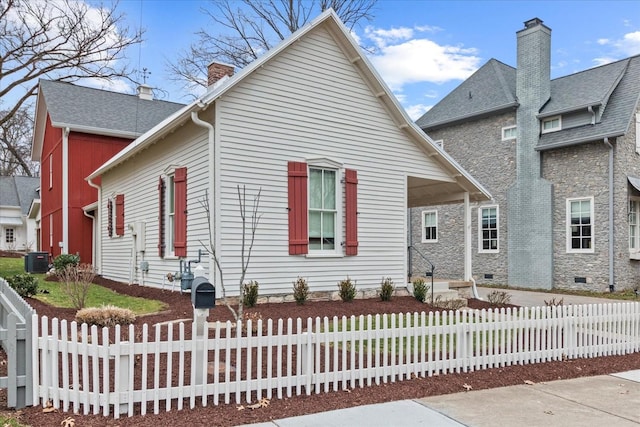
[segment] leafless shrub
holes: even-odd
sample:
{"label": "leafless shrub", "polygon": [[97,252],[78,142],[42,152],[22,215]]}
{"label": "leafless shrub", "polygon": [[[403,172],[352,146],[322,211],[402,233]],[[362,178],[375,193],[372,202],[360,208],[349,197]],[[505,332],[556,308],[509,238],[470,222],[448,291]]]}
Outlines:
{"label": "leafless shrub", "polygon": [[69,265],[57,273],[62,291],[67,295],[75,309],[79,310],[84,308],[86,303],[90,286],[96,275],[94,267],[89,264],[80,264],[78,265]]}
{"label": "leafless shrub", "polygon": [[77,312],[75,318],[78,322],[101,327],[112,327],[116,325],[129,325],[136,321],[136,316],[131,310],[109,305],[106,306],[100,307],[83,308]]}
{"label": "leafless shrub", "polygon": [[493,305],[502,306],[506,305],[510,303],[511,295],[504,291],[494,290],[487,295],[487,301]]}

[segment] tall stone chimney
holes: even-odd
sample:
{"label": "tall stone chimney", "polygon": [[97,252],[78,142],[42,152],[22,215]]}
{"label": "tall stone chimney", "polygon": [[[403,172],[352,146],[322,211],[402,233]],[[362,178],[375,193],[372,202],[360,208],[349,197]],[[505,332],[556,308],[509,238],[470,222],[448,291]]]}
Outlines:
{"label": "tall stone chimney", "polygon": [[553,188],[550,182],[541,177],[541,153],[535,150],[540,134],[540,123],[537,115],[550,97],[551,30],[538,17],[525,22],[525,28],[517,32],[517,51],[516,94],[519,104],[516,114],[517,137],[516,144],[516,176],[507,193],[507,206],[508,282],[514,286],[550,289],[553,285],[553,242],[552,238],[553,224]]}
{"label": "tall stone chimney", "polygon": [[216,62],[212,62],[208,67],[208,87],[212,86],[221,79],[226,76],[232,77],[234,73],[234,66],[222,63]]}

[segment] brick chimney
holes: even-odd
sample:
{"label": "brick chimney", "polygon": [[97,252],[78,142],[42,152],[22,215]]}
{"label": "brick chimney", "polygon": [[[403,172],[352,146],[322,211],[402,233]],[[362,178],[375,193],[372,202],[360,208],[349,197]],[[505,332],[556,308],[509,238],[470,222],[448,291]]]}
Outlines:
{"label": "brick chimney", "polygon": [[221,79],[226,76],[232,77],[234,73],[234,66],[226,64],[217,62],[212,62],[208,67],[208,87],[212,86]]}

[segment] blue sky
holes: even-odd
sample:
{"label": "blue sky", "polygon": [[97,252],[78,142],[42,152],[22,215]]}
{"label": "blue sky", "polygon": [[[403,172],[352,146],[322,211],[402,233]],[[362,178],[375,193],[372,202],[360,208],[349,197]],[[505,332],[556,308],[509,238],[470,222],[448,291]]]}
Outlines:
{"label": "blue sky", "polygon": [[[516,32],[523,28],[523,22],[536,16],[552,29],[552,77],[562,76],[640,53],[640,1],[458,1],[378,0],[374,20],[355,28],[355,36],[363,44],[376,47],[375,54],[368,57],[414,120],[441,99],[490,58],[495,58],[511,66],[516,66]],[[206,1],[122,0],[119,6],[131,28],[145,27],[145,43],[129,52],[129,60],[134,68],[151,70],[147,84],[167,91],[167,100],[186,102],[190,100],[182,90],[168,79],[165,62],[197,40],[194,33],[202,27],[214,35],[219,32],[199,9],[209,7]],[[133,93],[134,88],[120,88]]]}

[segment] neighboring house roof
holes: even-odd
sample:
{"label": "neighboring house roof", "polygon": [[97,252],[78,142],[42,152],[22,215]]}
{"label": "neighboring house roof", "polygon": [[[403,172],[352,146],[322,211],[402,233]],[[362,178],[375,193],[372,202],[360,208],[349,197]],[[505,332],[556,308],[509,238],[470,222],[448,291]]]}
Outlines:
{"label": "neighboring house roof", "polygon": [[390,116],[399,127],[407,132],[413,140],[435,158],[443,168],[457,178],[457,182],[469,192],[472,200],[489,200],[491,196],[488,191],[445,152],[436,146],[434,142],[412,121],[354,40],[333,10],[329,9],[236,74],[217,85],[210,87],[207,93],[155,126],[126,147],[86,178],[90,180],[101,175],[139,152],[188,120],[199,111],[204,109],[231,90],[261,67],[315,28],[326,24],[333,36],[339,39],[341,48],[347,52],[351,61],[359,70],[375,94],[384,104]]}
{"label": "neighboring house roof", "polygon": [[60,128],[67,128],[74,131],[133,139],[139,136],[184,106],[183,104],[159,100],[152,100],[142,99],[138,95],[126,94],[80,86],[71,83],[46,80],[40,80],[36,111],[36,123],[32,151],[32,157],[39,160],[47,113],[51,119],[52,126]]}
{"label": "neighboring house roof", "polygon": [[0,206],[9,207],[19,207],[23,215],[27,215],[29,211],[32,201],[39,198],[37,190],[39,186],[39,177],[13,176],[0,176]]}
{"label": "neighboring house roof", "polygon": [[[593,107],[600,108],[595,124],[566,129],[541,135],[536,149],[543,150],[624,135],[628,130],[639,101],[640,93],[640,56],[635,56],[626,59],[551,80],[551,97],[539,112],[538,117],[542,118]],[[493,59],[491,59],[415,122],[426,132],[465,121],[478,119],[504,111],[509,108],[517,107],[516,88],[516,69]]]}
{"label": "neighboring house roof", "polygon": [[505,110],[513,109],[518,106],[515,94],[516,90],[516,74],[515,69],[495,59],[491,59],[415,122],[422,129],[433,129],[443,125],[447,125],[472,118],[476,119]]}

